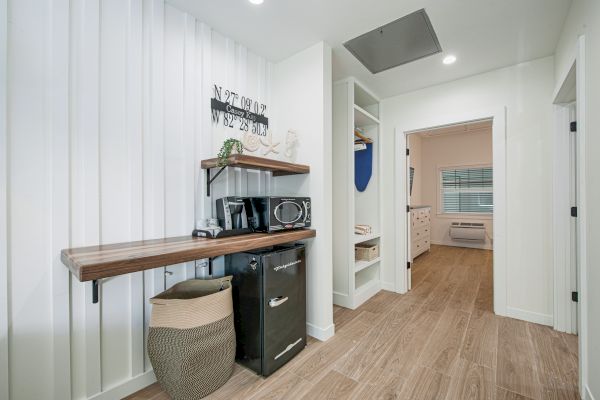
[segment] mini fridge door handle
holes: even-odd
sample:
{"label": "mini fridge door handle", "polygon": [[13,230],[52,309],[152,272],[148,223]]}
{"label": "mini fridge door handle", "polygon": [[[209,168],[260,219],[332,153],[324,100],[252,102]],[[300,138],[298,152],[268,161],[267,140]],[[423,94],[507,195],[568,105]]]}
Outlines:
{"label": "mini fridge door handle", "polygon": [[270,307],[276,307],[284,303],[288,300],[288,297],[286,297],[281,296],[274,298],[270,299],[268,304],[269,304]]}

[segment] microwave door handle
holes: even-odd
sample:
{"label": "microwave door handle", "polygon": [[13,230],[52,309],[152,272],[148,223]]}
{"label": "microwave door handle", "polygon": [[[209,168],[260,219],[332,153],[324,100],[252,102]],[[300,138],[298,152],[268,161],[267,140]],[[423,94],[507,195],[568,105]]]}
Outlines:
{"label": "microwave door handle", "polygon": [[303,221],[305,224],[308,216],[308,209],[307,202],[305,201],[303,201],[304,211],[304,216]]}

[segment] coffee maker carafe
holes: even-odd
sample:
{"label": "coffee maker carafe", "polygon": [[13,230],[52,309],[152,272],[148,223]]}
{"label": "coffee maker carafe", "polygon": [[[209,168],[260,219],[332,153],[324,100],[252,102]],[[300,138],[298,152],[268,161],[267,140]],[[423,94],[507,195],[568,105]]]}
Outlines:
{"label": "coffee maker carafe", "polygon": [[246,209],[246,201],[244,198],[236,197],[225,197],[216,200],[217,217],[220,225],[224,230],[231,230],[248,229],[248,221]]}

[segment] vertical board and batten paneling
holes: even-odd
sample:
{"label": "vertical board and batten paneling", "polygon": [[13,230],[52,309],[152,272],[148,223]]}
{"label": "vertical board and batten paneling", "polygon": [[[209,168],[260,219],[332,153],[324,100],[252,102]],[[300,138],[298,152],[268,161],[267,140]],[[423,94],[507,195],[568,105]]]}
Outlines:
{"label": "vertical board and batten paneling", "polygon": [[[129,56],[135,54],[134,45],[129,48],[128,29],[134,18],[130,13],[131,7],[135,0],[124,2],[120,0],[103,0],[100,4],[100,96],[99,172],[100,196],[100,243],[124,242],[139,239],[133,237],[132,216],[132,195],[137,179],[131,175],[139,148],[130,146],[132,139],[138,132],[128,129],[127,123],[130,103],[129,98],[140,98],[140,93],[130,93],[129,79],[137,78],[128,76]],[[132,308],[130,304],[129,275],[123,275],[101,281],[101,291],[102,301],[100,307],[101,369],[100,369],[102,389],[112,387],[119,383],[124,376],[130,375],[131,342],[130,324]]]}
{"label": "vertical board and batten paneling", "polygon": [[[70,177],[70,228],[71,232],[69,246],[77,247],[100,242],[100,234],[99,134],[100,60],[100,5],[98,1],[75,0],[71,3],[70,22],[71,29],[70,42],[70,136],[71,140],[70,157],[71,172]],[[101,391],[100,304],[92,304],[89,299],[92,293],[90,283],[83,284],[71,278],[71,316],[72,320],[71,333],[71,390],[72,398],[87,398]],[[23,384],[17,380],[16,385]]]}
{"label": "vertical board and batten paneling", "polygon": [[[143,87],[142,108],[143,160],[143,202],[142,206],[143,220],[143,238],[162,237],[165,233],[165,215],[164,202],[165,196],[164,153],[164,0],[152,0],[143,2],[143,35],[142,52],[143,56],[142,69]],[[165,289],[164,268],[158,268],[143,272],[145,296],[144,309],[144,327],[148,327],[151,307],[149,298]],[[144,371],[151,369],[150,362],[146,353],[144,361]],[[144,343],[145,345],[148,331],[144,328]]]}
{"label": "vertical board and batten paneling", "polygon": [[[142,115],[143,79],[142,74],[143,52],[143,0],[129,0],[127,13],[126,46],[126,118],[125,123],[128,141],[130,192],[130,240],[143,240],[143,207],[139,206],[143,204],[143,152]],[[129,367],[131,376],[137,376],[144,372],[144,357],[145,353],[144,340],[144,284],[143,271],[128,275],[129,285],[130,317],[129,321],[131,357]]]}
{"label": "vertical board and batten paneling", "polygon": [[8,347],[8,261],[7,231],[8,227],[7,178],[8,157],[7,140],[7,46],[8,26],[7,19],[7,0],[0,0],[0,400],[8,400],[9,394],[9,370]]}
{"label": "vertical board and batten paneling", "polygon": [[[183,42],[184,46],[183,73],[184,77],[183,88],[184,89],[183,96],[184,101],[183,108],[183,138],[185,153],[185,161],[183,168],[184,189],[182,196],[183,210],[185,211],[182,229],[189,229],[194,227],[195,219],[195,170],[197,170],[201,160],[196,151],[195,144],[195,120],[194,109],[196,100],[195,87],[195,83],[199,76],[196,70],[196,39],[195,35],[196,27],[196,19],[188,14],[184,14],[185,21]],[[195,277],[195,264],[192,262],[185,264],[185,279],[191,279]]]}
{"label": "vertical board and batten paneling", "polygon": [[[186,98],[186,78],[185,74],[186,54],[185,34],[187,22],[186,14],[168,5],[165,7],[164,54],[164,66],[165,88],[164,92],[165,128],[165,140],[164,144],[165,158],[164,162],[165,172],[165,236],[174,236],[189,233],[193,226],[193,216],[186,215],[186,181],[187,169],[193,170],[195,166],[190,162],[188,152],[189,144],[186,140],[184,123],[186,102],[194,100]],[[185,279],[186,264],[167,266],[165,278],[167,287]]]}
{"label": "vertical board and batten paneling", "polygon": [[[46,141],[47,149],[46,169],[49,193],[48,195],[51,212],[46,212],[50,219],[46,232],[51,241],[48,258],[51,262],[52,274],[52,292],[53,350],[55,354],[69,354],[70,350],[69,334],[70,328],[69,301],[70,292],[69,287],[70,272],[65,272],[60,257],[60,251],[69,241],[69,90],[69,0],[55,0],[51,2],[50,23],[47,30],[49,43],[46,54],[48,73],[45,92],[47,127]],[[69,398],[71,387],[71,376],[61,371],[70,371],[70,359],[66,357],[53,357],[53,397],[58,398]]]}
{"label": "vertical board and batten paneling", "polygon": [[[104,399],[121,398],[155,380],[145,349],[150,310],[149,298],[180,280],[196,277],[194,262],[102,280],[99,304],[91,303],[92,285],[72,278],[58,258],[61,248],[189,234],[197,221],[213,213],[212,202],[205,195],[205,177],[198,165],[201,159],[213,157],[225,138],[242,136],[240,131],[211,123],[210,104],[214,83],[267,103],[270,99],[270,63],[210,29],[195,18],[159,0],[55,0],[44,2],[33,0],[0,0],[0,20],[9,21],[6,33],[0,30],[0,120],[8,125],[0,127],[0,240],[0,277],[0,308],[0,399]],[[271,174],[230,170],[215,183],[213,199],[225,195],[270,193]],[[8,70],[4,61],[8,51]],[[7,108],[12,118],[5,118]]]}
{"label": "vertical board and batten paneling", "polygon": [[[196,25],[196,54],[198,61],[196,71],[200,77],[196,82],[195,86],[196,92],[196,129],[201,132],[210,131],[213,126],[211,118],[210,103],[212,95],[206,95],[213,90],[212,65],[212,30],[207,25],[197,22]],[[205,196],[206,174],[197,167],[195,169],[197,185],[196,188],[196,197],[195,220],[197,224],[203,216],[208,215],[212,213],[212,203],[209,197]],[[196,143],[195,148],[201,159],[211,158],[214,154],[213,149],[217,140],[213,138],[213,134],[208,137],[203,137],[195,135]]]}
{"label": "vertical board and batten paneling", "polygon": [[52,223],[51,174],[47,169],[52,157],[50,150],[51,131],[49,126],[50,104],[48,100],[49,93],[51,37],[49,37],[52,15],[50,3],[42,3],[30,0],[9,3],[8,31],[8,108],[10,115],[8,121],[8,201],[10,209],[8,217],[8,240],[9,352],[9,397],[26,399],[43,398],[53,393],[53,358],[49,349],[53,349],[52,260]]}

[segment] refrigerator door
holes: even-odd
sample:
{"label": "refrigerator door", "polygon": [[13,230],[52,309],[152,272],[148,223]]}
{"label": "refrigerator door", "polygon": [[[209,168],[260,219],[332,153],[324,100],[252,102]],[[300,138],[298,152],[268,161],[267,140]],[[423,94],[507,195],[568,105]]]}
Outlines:
{"label": "refrigerator door", "polygon": [[306,346],[306,277],[305,250],[304,245],[296,245],[287,249],[267,254],[262,256],[264,294],[263,303],[264,311],[263,342],[263,356],[262,375],[267,376],[274,372],[292,358]]}
{"label": "refrigerator door", "polygon": [[236,337],[236,358],[238,362],[260,374],[262,366],[262,306],[262,269],[260,256],[248,253],[239,253],[226,256],[225,271],[226,275],[233,275],[232,288]]}

